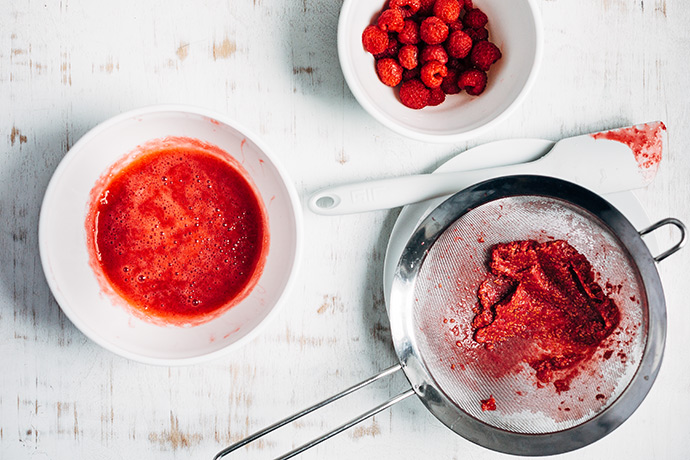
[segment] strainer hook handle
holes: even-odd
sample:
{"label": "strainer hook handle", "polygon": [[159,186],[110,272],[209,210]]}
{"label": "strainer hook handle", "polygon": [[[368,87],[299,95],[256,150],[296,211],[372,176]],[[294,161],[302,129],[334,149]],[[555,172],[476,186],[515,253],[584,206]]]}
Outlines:
{"label": "strainer hook handle", "polygon": [[646,228],[640,231],[638,235],[643,236],[652,232],[666,225],[674,225],[680,232],[680,237],[678,242],[674,246],[653,258],[657,264],[679,250],[683,247],[686,241],[687,229],[685,225],[678,219],[674,218],[665,218]]}

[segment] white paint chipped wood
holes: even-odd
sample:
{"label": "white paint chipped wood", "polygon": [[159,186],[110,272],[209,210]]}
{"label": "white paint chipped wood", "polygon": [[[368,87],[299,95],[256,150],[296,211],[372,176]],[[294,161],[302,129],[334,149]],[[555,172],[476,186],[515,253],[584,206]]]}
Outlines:
{"label": "white paint chipped wood", "polygon": [[[543,69],[528,99],[507,121],[483,137],[453,146],[428,145],[398,137],[365,114],[346,87],[336,58],[336,26],[341,2],[325,0],[160,2],[87,0],[2,2],[0,17],[0,459],[209,459],[219,448],[395,363],[382,293],[381,269],[388,235],[396,218],[396,211],[328,218],[305,215],[304,266],[286,307],[255,340],[234,355],[197,366],[170,369],[139,364],[110,354],[84,337],[64,316],[49,292],[39,262],[36,230],[41,199],[52,172],[71,145],[97,123],[120,112],[149,104],[169,102],[201,105],[242,120],[276,149],[302,194],[331,183],[430,171],[462,150],[488,141],[516,137],[557,138],[645,121],[664,119],[669,129],[669,152],[653,185],[637,194],[653,220],[673,215],[690,223],[690,109],[690,27],[690,9],[684,0],[537,0],[543,14],[545,48]],[[654,388],[636,413],[615,432],[594,445],[562,457],[570,459],[682,459],[690,456],[687,415],[690,411],[690,367],[686,357],[690,344],[690,317],[685,290],[690,263],[687,250],[660,265],[668,303],[668,337],[665,360]],[[456,459],[508,458],[471,444],[442,426],[413,398],[308,452],[303,458]],[[267,458],[295,446],[406,387],[400,375],[261,441],[236,458]]]}

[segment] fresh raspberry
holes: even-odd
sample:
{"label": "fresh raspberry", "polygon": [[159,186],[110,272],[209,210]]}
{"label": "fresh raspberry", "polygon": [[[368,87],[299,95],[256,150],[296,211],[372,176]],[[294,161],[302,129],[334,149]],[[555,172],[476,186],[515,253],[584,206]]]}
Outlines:
{"label": "fresh raspberry", "polygon": [[403,68],[408,69],[414,69],[418,64],[418,50],[417,46],[413,45],[404,45],[398,53],[398,59]]}
{"label": "fresh raspberry", "polygon": [[428,105],[431,106],[435,106],[439,105],[443,102],[444,102],[446,98],[446,94],[440,89],[442,88],[435,88],[431,90]]}
{"label": "fresh raspberry", "polygon": [[395,87],[402,81],[403,67],[398,63],[398,61],[392,58],[386,58],[376,61],[376,67],[377,73],[381,82],[388,86]]}
{"label": "fresh raspberry", "polygon": [[463,18],[463,22],[467,28],[468,27],[478,29],[482,28],[486,26],[488,22],[488,18],[486,14],[477,8],[473,8],[467,12]]}
{"label": "fresh raspberry", "polygon": [[421,63],[423,63],[434,60],[441,62],[442,64],[446,64],[448,61],[448,55],[445,48],[441,45],[429,45],[424,47],[421,53],[420,59]]}
{"label": "fresh raspberry", "polygon": [[392,9],[387,9],[382,12],[379,17],[377,21],[377,25],[382,31],[387,32],[400,32],[403,28],[404,24],[404,20],[403,15],[400,9],[396,8]]}
{"label": "fresh raspberry", "polygon": [[407,81],[413,79],[419,79],[420,75],[420,68],[418,67],[413,68],[415,69],[404,69],[403,72],[403,81]]}
{"label": "fresh raspberry", "polygon": [[449,68],[446,77],[444,77],[440,89],[446,94],[455,94],[460,93],[462,89],[458,85],[458,78],[460,74],[456,69]]}
{"label": "fresh raspberry", "polygon": [[389,5],[390,10],[391,9],[399,8],[404,18],[408,18],[418,12],[421,6],[421,0],[390,0]]}
{"label": "fresh raspberry", "polygon": [[398,41],[403,44],[415,44],[419,43],[420,39],[420,30],[419,26],[416,22],[412,20],[406,19],[404,22],[404,26],[402,31],[398,33]]}
{"label": "fresh raspberry", "polygon": [[399,93],[400,101],[406,106],[413,109],[420,109],[427,106],[430,98],[431,90],[424,85],[419,79],[411,79],[402,83]]}
{"label": "fresh raspberry", "polygon": [[449,32],[448,26],[440,19],[434,16],[430,16],[423,20],[420,26],[420,36],[423,41],[428,44],[439,44],[446,40]]}
{"label": "fresh raspberry", "polygon": [[457,20],[452,22],[448,23],[449,30],[451,33],[458,30],[463,30],[464,26],[462,22],[463,21]]}
{"label": "fresh raspberry", "polygon": [[362,37],[363,46],[366,51],[372,54],[378,54],[384,52],[388,46],[388,34],[375,26],[367,26],[363,32]]}
{"label": "fresh raspberry", "polygon": [[465,11],[469,11],[469,10],[473,9],[473,1],[471,0],[465,0],[461,2],[461,5]]}
{"label": "fresh raspberry", "polygon": [[468,59],[462,59],[450,58],[446,64],[447,68],[449,69],[453,69],[459,72],[460,73],[465,70],[466,70],[472,66],[469,66],[464,62]]}
{"label": "fresh raspberry", "polygon": [[492,64],[502,57],[501,53],[497,46],[488,41],[481,41],[476,43],[470,54],[470,59],[473,65],[479,69],[484,71],[488,71]]}
{"label": "fresh raspberry", "polygon": [[400,49],[400,43],[393,36],[389,36],[389,43],[387,48],[384,52],[373,55],[377,59],[390,58],[394,58],[397,56]]}
{"label": "fresh raspberry", "polygon": [[479,95],[484,91],[487,81],[487,76],[485,72],[475,69],[469,69],[462,73],[458,79],[458,86],[464,89],[469,95]]}
{"label": "fresh raspberry", "polygon": [[430,61],[422,66],[420,75],[423,83],[429,88],[436,88],[440,86],[442,82],[444,77],[447,76],[447,69],[445,65],[438,61]]}
{"label": "fresh raspberry", "polygon": [[469,35],[462,31],[456,31],[451,33],[446,44],[446,49],[449,55],[454,58],[464,58],[469,54],[473,47],[472,39]]}
{"label": "fresh raspberry", "polygon": [[474,29],[468,27],[463,30],[466,34],[470,36],[475,43],[481,41],[488,39],[489,33],[487,29],[485,28]]}
{"label": "fresh raspberry", "polygon": [[458,0],[436,0],[433,9],[434,16],[435,16],[447,23],[450,23],[455,21],[459,18],[461,7]]}
{"label": "fresh raspberry", "polygon": [[418,12],[419,15],[425,16],[429,16],[433,15],[434,3],[435,5],[436,0],[421,0],[421,6]]}

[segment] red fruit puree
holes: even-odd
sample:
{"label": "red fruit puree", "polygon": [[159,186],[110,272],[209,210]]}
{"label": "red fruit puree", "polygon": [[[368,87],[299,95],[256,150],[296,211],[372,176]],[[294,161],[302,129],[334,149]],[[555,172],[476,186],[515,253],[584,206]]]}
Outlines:
{"label": "red fruit puree", "polygon": [[104,280],[138,315],[154,322],[177,325],[197,324],[215,317],[245,298],[256,284],[262,272],[268,250],[269,237],[266,213],[262,202],[248,174],[239,163],[218,147],[191,138],[168,138],[145,144],[111,169],[94,187],[86,223],[87,237],[92,265],[102,284]]}
{"label": "red fruit puree", "polygon": [[524,360],[534,369],[539,382],[550,383],[556,375],[566,375],[553,381],[558,392],[567,391],[572,380],[578,373],[578,364],[591,357],[599,346],[619,324],[620,314],[618,307],[595,281],[591,265],[583,255],[565,241],[559,240],[544,243],[528,240],[495,245],[492,250],[490,263],[491,273],[479,287],[479,311],[472,324],[475,340],[490,349],[496,344],[513,337],[520,337],[533,343],[537,347]]}
{"label": "red fruit puree", "polygon": [[496,409],[496,402],[492,394],[488,399],[479,401],[481,402],[481,407],[482,411],[495,411]]}

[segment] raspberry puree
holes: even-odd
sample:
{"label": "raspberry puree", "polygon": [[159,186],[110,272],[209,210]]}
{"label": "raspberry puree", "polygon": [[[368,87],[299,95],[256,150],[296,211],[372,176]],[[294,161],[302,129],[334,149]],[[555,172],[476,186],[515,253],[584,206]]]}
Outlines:
{"label": "raspberry puree", "polygon": [[620,314],[618,307],[594,280],[592,268],[588,260],[564,240],[557,240],[544,243],[528,240],[495,245],[491,252],[491,273],[479,287],[479,311],[472,324],[475,340],[490,349],[496,344],[513,337],[529,340],[538,350],[523,358],[536,372],[537,379],[544,383],[553,382],[558,392],[569,390],[570,383],[578,372],[578,364],[591,357],[600,345],[619,324]]}
{"label": "raspberry puree", "polygon": [[239,163],[218,147],[191,138],[167,138],[145,144],[111,169],[92,190],[86,225],[91,263],[103,287],[104,282],[139,316],[155,323],[178,325],[196,324],[207,321],[225,311],[247,296],[256,284],[262,272],[268,250],[269,237],[266,213],[262,201],[246,171]]}

